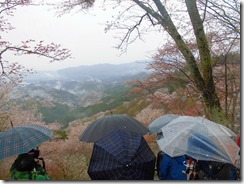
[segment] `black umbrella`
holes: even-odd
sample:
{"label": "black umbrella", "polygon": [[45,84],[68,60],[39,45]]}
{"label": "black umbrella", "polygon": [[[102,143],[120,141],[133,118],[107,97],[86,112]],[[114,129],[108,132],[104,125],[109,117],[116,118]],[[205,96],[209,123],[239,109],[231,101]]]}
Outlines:
{"label": "black umbrella", "polygon": [[94,180],[153,180],[154,176],[155,164],[156,158],[154,154],[143,137],[143,136],[135,133],[122,130],[115,130],[107,136],[95,143],[94,146],[89,166],[88,171],[89,176]]}
{"label": "black umbrella", "polygon": [[141,123],[141,122],[130,116],[123,114],[110,114],[112,115],[107,115],[100,118],[92,122],[84,131],[81,135],[80,140],[80,141],[89,142],[95,142],[112,132],[114,130],[121,129],[137,133],[138,134],[143,135],[149,132],[148,128]]}

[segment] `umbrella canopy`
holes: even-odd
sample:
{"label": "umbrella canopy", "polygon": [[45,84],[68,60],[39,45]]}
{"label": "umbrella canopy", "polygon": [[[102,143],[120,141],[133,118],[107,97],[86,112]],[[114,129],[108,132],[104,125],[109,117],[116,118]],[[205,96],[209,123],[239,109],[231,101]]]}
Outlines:
{"label": "umbrella canopy", "polygon": [[169,123],[173,120],[181,116],[173,114],[166,114],[168,115],[164,115],[156,119],[148,125],[148,128],[150,132],[150,134],[156,133],[160,131],[162,130],[160,129]]}
{"label": "umbrella canopy", "polygon": [[29,151],[42,143],[51,139],[52,137],[53,132],[49,129],[41,126],[35,125],[28,125],[24,126],[20,126],[9,129],[3,132],[0,132],[0,159],[3,159],[7,157],[20,154],[25,153]]}
{"label": "umbrella canopy", "polygon": [[88,171],[89,176],[94,180],[153,180],[154,176],[155,164],[156,158],[154,154],[143,137],[143,136],[135,133],[122,130],[115,130],[107,136],[95,143],[92,155],[89,166]]}
{"label": "umbrella canopy", "polygon": [[201,117],[181,116],[170,123],[161,129],[162,133],[162,139],[156,140],[161,150],[166,153],[172,157],[184,155],[187,155],[198,160],[204,160],[215,161],[234,164],[238,156],[239,149],[234,140],[230,138],[229,133],[226,133],[229,128],[223,128],[223,125],[221,125]]}
{"label": "umbrella canopy", "polygon": [[225,126],[220,124],[219,125],[221,129],[223,129],[224,132],[230,137],[237,137],[237,135],[231,130]]}
{"label": "umbrella canopy", "polygon": [[144,126],[141,122],[130,116],[123,114],[110,114],[112,115],[107,115],[100,118],[99,118],[91,123],[84,131],[81,135],[80,137],[80,141],[89,142],[95,142],[106,136],[114,130],[121,129],[133,132],[142,135],[146,134],[149,131],[146,126]]}

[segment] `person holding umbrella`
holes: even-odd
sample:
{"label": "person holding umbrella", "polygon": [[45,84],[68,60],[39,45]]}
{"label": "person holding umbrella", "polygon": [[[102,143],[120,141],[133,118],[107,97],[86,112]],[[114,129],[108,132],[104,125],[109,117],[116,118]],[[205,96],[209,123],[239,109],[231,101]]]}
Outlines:
{"label": "person holding umbrella", "polygon": [[173,157],[171,157],[165,153],[164,152],[160,167],[159,172],[159,179],[162,180],[187,180],[186,168],[187,160],[185,156]]}
{"label": "person holding umbrella", "polygon": [[[35,179],[39,180],[44,179],[36,176],[40,175],[44,175],[45,179],[50,179],[50,177],[46,174],[45,169],[45,164],[43,159],[39,157],[39,149],[32,149],[43,143],[43,142],[51,140],[53,135],[53,131],[45,127],[37,125],[26,125],[14,127],[11,128],[4,131],[0,132],[0,160],[4,159],[8,157],[13,156],[18,154],[18,157],[12,166],[10,170],[11,179],[18,179],[23,180],[21,179],[27,180],[35,178]],[[37,167],[37,161],[41,161],[42,159],[43,167]],[[32,174],[35,172],[37,175],[34,177]],[[43,169],[43,172],[39,171]]]}
{"label": "person holding umbrella", "polygon": [[154,173],[156,157],[151,149],[142,135],[132,132],[124,130],[114,130],[110,134],[96,142],[95,142],[88,170],[89,177],[93,180],[154,180]]}
{"label": "person holding umbrella", "polygon": [[[51,180],[51,178],[46,172],[45,167],[45,163],[43,159],[44,158],[39,157],[39,155],[40,151],[37,149],[33,149],[26,153],[20,154],[15,161],[12,166],[10,170],[10,175],[12,180]],[[40,162],[41,160],[42,164]]]}
{"label": "person holding umbrella", "polygon": [[[197,163],[198,171],[197,171],[199,178],[197,179],[202,180],[237,180],[237,176],[236,167],[229,163],[225,163],[216,161],[204,160],[197,160]],[[191,148],[195,147],[193,148],[195,149],[191,151],[194,152],[194,150],[195,150],[200,149],[208,151],[209,153],[213,153],[213,154],[217,152],[217,149],[210,139],[203,135],[198,133],[192,132],[191,131],[191,136],[188,141],[188,144],[191,145]]]}

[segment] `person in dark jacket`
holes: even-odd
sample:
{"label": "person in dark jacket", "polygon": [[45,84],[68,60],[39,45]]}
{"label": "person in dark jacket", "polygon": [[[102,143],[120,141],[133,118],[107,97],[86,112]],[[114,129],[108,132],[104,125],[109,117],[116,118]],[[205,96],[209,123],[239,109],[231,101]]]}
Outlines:
{"label": "person in dark jacket", "polygon": [[187,174],[185,173],[186,169],[186,164],[187,160],[186,160],[185,156],[174,157],[170,157],[170,156],[164,153],[160,167],[159,179],[162,180],[187,180]]}
{"label": "person in dark jacket", "polygon": [[[208,161],[198,160],[197,162],[198,168],[198,172],[199,180],[236,180],[237,178],[237,171],[236,167],[230,164],[214,161]],[[189,138],[188,143],[190,145],[194,145],[196,149],[197,148],[208,151],[208,152],[213,154],[218,154],[216,146],[211,142],[211,139],[202,134],[191,132],[192,136],[192,137]],[[198,152],[196,152],[196,157],[198,154]]]}
{"label": "person in dark jacket", "polygon": [[44,160],[42,165],[37,161],[35,160],[43,160],[43,159],[39,157],[39,150],[35,149],[33,149],[26,153],[20,154],[15,161],[11,167],[10,172],[10,176],[12,180],[51,180],[51,177],[47,174],[45,170],[45,167]]}
{"label": "person in dark jacket", "polygon": [[159,178],[160,172],[160,168],[162,161],[162,160],[164,153],[160,150],[157,155],[156,165],[156,169],[158,178]]}
{"label": "person in dark jacket", "polygon": [[236,167],[228,163],[224,163],[213,161],[198,161],[199,171],[199,179],[202,180],[237,180],[237,171]]}

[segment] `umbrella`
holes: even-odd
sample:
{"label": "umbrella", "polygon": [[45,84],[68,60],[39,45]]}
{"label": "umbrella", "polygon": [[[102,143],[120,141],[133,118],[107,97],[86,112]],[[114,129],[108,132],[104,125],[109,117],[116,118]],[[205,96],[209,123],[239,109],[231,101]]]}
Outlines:
{"label": "umbrella", "polygon": [[221,125],[201,117],[181,116],[162,128],[161,129],[163,135],[161,139],[157,140],[157,142],[161,150],[166,153],[172,157],[184,155],[187,155],[198,160],[204,160],[221,162],[234,164],[238,156],[239,148],[236,144],[233,139],[230,138],[229,133],[226,133],[227,127],[225,128]]}
{"label": "umbrella", "polygon": [[160,131],[162,130],[160,129],[169,123],[173,120],[179,117],[179,115],[171,114],[166,114],[168,115],[164,115],[156,119],[148,125],[148,128],[150,132],[150,134],[156,133]]}
{"label": "umbrella", "polygon": [[[176,118],[180,117],[180,115],[170,114],[166,114],[168,115],[164,115],[156,119],[148,125],[148,128],[150,132],[150,134],[156,133],[160,133],[161,132],[161,128],[172,122],[172,120],[176,119]],[[227,134],[231,137],[235,137],[236,135],[233,131],[226,127],[220,124],[219,125],[223,130]]]}
{"label": "umbrella", "polygon": [[0,159],[3,159],[7,157],[19,154],[25,153],[29,151],[42,143],[51,139],[52,138],[52,134],[53,132],[49,129],[41,126],[35,125],[26,125],[24,126],[20,126],[12,128],[2,132],[0,132]]}
{"label": "umbrella", "polygon": [[80,141],[89,142],[95,142],[112,132],[114,130],[121,129],[137,133],[141,135],[145,134],[149,131],[146,126],[144,126],[141,122],[130,116],[123,114],[110,114],[112,115],[107,115],[97,119],[90,124],[84,131],[81,135],[80,137]]}
{"label": "umbrella", "polygon": [[153,180],[154,176],[155,164],[156,158],[154,154],[143,137],[143,136],[135,133],[122,130],[115,130],[105,137],[94,144],[94,147],[88,170],[89,177],[94,180]]}

